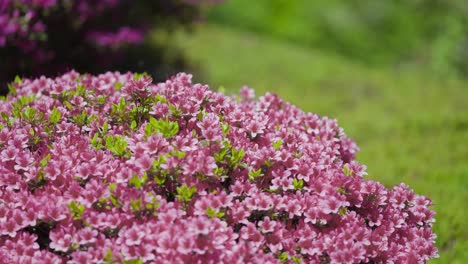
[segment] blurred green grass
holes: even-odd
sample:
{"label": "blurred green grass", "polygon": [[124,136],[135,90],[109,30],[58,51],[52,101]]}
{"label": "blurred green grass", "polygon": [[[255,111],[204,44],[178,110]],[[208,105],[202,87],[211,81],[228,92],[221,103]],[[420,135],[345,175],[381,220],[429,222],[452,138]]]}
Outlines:
{"label": "blurred green grass", "polygon": [[436,205],[432,208],[437,212],[434,230],[438,236],[437,244],[441,258],[430,263],[468,263],[468,229],[466,225],[466,213],[468,197],[468,90],[465,83],[453,79],[447,80],[438,79],[416,68],[384,69],[367,66],[342,57],[260,35],[211,24],[198,28],[191,34],[179,33],[171,40],[173,44],[183,49],[190,60],[196,64],[195,81],[211,84],[212,90],[223,86],[228,94],[236,92],[242,85],[254,87],[258,97],[268,91],[276,93],[304,110],[336,118],[349,136],[355,140],[361,149],[357,159],[368,167],[369,177],[384,183],[388,188],[403,181],[418,193],[430,197]]}
{"label": "blurred green grass", "polygon": [[392,0],[382,1],[360,0],[264,0],[227,0],[222,4],[211,10],[208,15],[210,21],[228,26],[261,34],[342,55],[350,59],[371,65],[384,67],[408,64],[423,67],[441,76],[468,76],[468,1],[464,0]]}

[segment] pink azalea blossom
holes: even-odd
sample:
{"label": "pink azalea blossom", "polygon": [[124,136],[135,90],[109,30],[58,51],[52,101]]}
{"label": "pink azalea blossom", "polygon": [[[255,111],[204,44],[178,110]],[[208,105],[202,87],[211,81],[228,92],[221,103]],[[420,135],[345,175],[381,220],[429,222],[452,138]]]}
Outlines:
{"label": "pink azalea blossom", "polygon": [[[14,121],[0,120],[0,220],[0,258],[11,263],[91,263],[135,261],[146,263],[280,263],[280,259],[305,263],[424,263],[438,256],[433,230],[434,216],[429,198],[416,194],[404,183],[389,189],[380,183],[366,178],[366,167],[355,160],[357,147],[338,125],[335,120],[304,112],[273,94],[266,94],[254,100],[253,91],[245,87],[241,90],[241,100],[214,92],[205,85],[191,83],[192,75],[181,73],[162,83],[152,84],[151,78],[110,72],[96,76],[79,74],[73,71],[56,78],[26,79],[16,86],[17,93],[0,102],[0,111]],[[11,108],[24,96],[34,96],[27,106],[35,111],[39,119],[17,118]],[[105,98],[101,103],[95,98],[97,94]]]}

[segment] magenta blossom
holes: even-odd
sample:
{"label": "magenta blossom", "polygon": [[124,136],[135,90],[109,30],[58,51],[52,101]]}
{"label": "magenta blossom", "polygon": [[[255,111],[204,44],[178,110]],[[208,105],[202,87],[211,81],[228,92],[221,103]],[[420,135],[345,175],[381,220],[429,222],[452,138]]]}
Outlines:
{"label": "magenta blossom", "polygon": [[242,88],[240,97],[229,97],[211,90],[205,85],[191,84],[191,75],[181,73],[162,83],[153,84],[150,76],[128,73],[124,74],[108,72],[97,76],[81,75],[73,71],[53,79],[46,78],[18,80],[12,84],[17,91],[0,102],[0,212],[0,258],[6,263],[169,263],[422,263],[438,256],[432,225],[434,221],[431,201],[403,184],[388,189],[380,183],[366,178],[366,167],[355,160],[354,156],[358,148],[333,119],[307,113],[269,93],[255,100],[253,91],[246,87]]}

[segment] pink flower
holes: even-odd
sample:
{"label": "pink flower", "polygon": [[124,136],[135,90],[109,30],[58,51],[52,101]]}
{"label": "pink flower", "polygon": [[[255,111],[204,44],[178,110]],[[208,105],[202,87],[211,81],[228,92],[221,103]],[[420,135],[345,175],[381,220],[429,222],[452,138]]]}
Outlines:
{"label": "pink flower", "polygon": [[56,236],[52,233],[50,236],[51,240],[50,247],[51,248],[58,251],[67,252],[70,247],[71,247],[72,243],[72,236],[69,234],[57,234]]}
{"label": "pink flower", "polygon": [[89,41],[94,42],[101,46],[117,46],[125,44],[140,44],[143,40],[143,33],[141,30],[135,29],[128,27],[122,27],[116,32],[103,32],[95,31],[88,34]]}
{"label": "pink flower", "polygon": [[157,252],[161,254],[169,254],[172,252],[176,251],[178,248],[178,239],[175,237],[171,236],[168,232],[165,232],[159,235],[161,236],[158,239],[158,246],[156,249]]}
{"label": "pink flower", "polygon": [[192,222],[190,227],[192,232],[203,235],[208,235],[210,231],[210,228],[206,219],[204,219],[200,217],[196,219]]}
{"label": "pink flower", "polygon": [[125,237],[125,244],[128,246],[140,245],[141,242],[145,235],[145,232],[141,230],[135,226],[133,226],[133,227],[125,231],[122,236]]}
{"label": "pink flower", "polygon": [[240,91],[240,96],[241,94],[242,99],[247,100],[253,99],[255,97],[255,93],[254,90],[249,88],[250,87],[244,86],[243,86]]}
{"label": "pink flower", "polygon": [[99,232],[88,227],[87,227],[77,232],[78,240],[77,242],[80,244],[87,244],[96,242],[96,238]]}
{"label": "pink flower", "polygon": [[11,160],[15,160],[20,151],[16,147],[12,146],[10,146],[5,149],[4,148],[0,154],[0,155],[2,162],[6,162]]}
{"label": "pink flower", "polygon": [[3,235],[7,235],[11,237],[16,237],[17,233],[17,231],[21,228],[18,224],[14,219],[9,219],[7,221],[3,221],[0,223],[2,233],[1,231],[2,236]]}
{"label": "pink flower", "polygon": [[219,117],[213,113],[209,113],[203,118],[202,122],[198,123],[197,125],[201,130],[203,137],[208,141],[214,141],[214,142],[222,140],[222,136],[221,129],[219,126]]}
{"label": "pink flower", "polygon": [[135,165],[143,171],[148,171],[152,166],[153,161],[149,156],[143,155],[135,161]]}
{"label": "pink flower", "polygon": [[276,227],[276,223],[275,221],[271,221],[269,217],[265,217],[263,221],[259,221],[258,225],[261,229],[262,232],[265,233],[273,232],[274,230],[275,225]]}
{"label": "pink flower", "polygon": [[130,80],[126,86],[121,90],[128,95],[134,95],[139,97],[143,97],[148,95],[149,84],[150,85],[152,81],[152,77],[143,76],[137,80]]}
{"label": "pink flower", "polygon": [[[305,263],[331,262],[336,263],[387,262],[400,263],[425,262],[438,256],[432,226],[434,218],[430,200],[415,193],[403,183],[389,190],[376,181],[362,178],[366,168],[353,159],[357,148],[334,120],[305,112],[269,93],[254,101],[253,92],[243,87],[241,100],[210,91],[206,85],[191,85],[191,75],[179,74],[163,83],[153,85],[148,77],[135,78],[132,74],[107,73],[95,76],[71,72],[53,79],[22,80],[22,84],[17,84],[17,93],[0,102],[0,110],[11,112],[11,105],[21,96],[35,98],[27,106],[46,118],[42,122],[31,124],[25,119],[6,124],[4,118],[0,121],[0,182],[0,235],[0,259],[15,263],[79,263],[102,262],[112,256],[114,262],[139,259],[146,263],[224,263],[228,262],[277,263],[286,253],[289,261],[296,257]],[[169,137],[166,133],[147,135],[144,124],[149,122],[149,114],[161,118],[160,131],[173,129],[172,125],[177,122],[177,134]],[[84,109],[89,119],[85,123],[77,119]],[[64,90],[70,96],[68,105],[59,96]],[[40,140],[34,143],[30,139],[30,127]],[[54,125],[48,121],[56,117],[60,111],[60,122]],[[119,111],[115,110],[122,97],[126,101]],[[112,141],[123,136],[126,144]],[[135,106],[140,107],[141,115],[134,113]],[[105,100],[98,102],[95,95],[103,96]],[[84,85],[84,90],[77,91],[77,85]]]}
{"label": "pink flower", "polygon": [[194,242],[192,238],[190,237],[181,237],[180,239],[179,237],[177,251],[184,255],[187,254],[191,253],[194,247]]}

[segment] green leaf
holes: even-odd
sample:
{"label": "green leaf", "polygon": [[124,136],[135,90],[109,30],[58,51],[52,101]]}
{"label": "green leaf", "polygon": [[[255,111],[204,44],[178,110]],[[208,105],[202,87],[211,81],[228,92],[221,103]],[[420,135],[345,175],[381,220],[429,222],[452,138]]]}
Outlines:
{"label": "green leaf", "polygon": [[214,155],[215,161],[217,162],[221,162],[224,158],[228,150],[227,148],[222,148],[219,152]]}
{"label": "green leaf", "polygon": [[278,139],[278,140],[272,143],[273,147],[275,150],[279,150],[281,147],[283,143],[284,142],[280,139]]}
{"label": "green leaf", "polygon": [[101,105],[103,105],[105,102],[107,98],[106,96],[101,96],[97,97],[97,103]]}
{"label": "green leaf", "polygon": [[128,182],[130,186],[133,186],[139,189],[143,187],[147,180],[147,174],[145,173],[144,172],[141,178],[136,174],[134,174],[130,180]]}
{"label": "green leaf", "polygon": [[353,173],[353,171],[348,168],[347,164],[346,163],[343,167],[343,171],[346,176],[351,176]]}
{"label": "green leaf", "polygon": [[95,133],[93,137],[90,141],[93,147],[94,146],[97,150],[98,148],[98,150],[102,148],[103,146],[101,142],[102,140],[100,138],[98,133]]}
{"label": "green leaf", "polygon": [[117,111],[120,112],[125,112],[127,107],[126,102],[127,101],[123,98],[121,98],[119,102],[116,107],[117,107]]}
{"label": "green leaf", "polygon": [[152,126],[149,124],[147,124],[145,128],[145,134],[146,136],[150,136],[153,132]]}
{"label": "green leaf", "polygon": [[337,191],[339,193],[345,195],[347,194],[347,191],[343,188],[338,188]]}
{"label": "green leaf", "polygon": [[230,127],[228,123],[225,123],[221,125],[222,131],[224,136],[226,137],[228,134],[230,130]]}
{"label": "green leaf", "polygon": [[71,119],[79,126],[83,126],[87,124],[89,120],[87,115],[86,110],[82,110],[82,112],[78,115],[75,116]]}
{"label": "green leaf", "polygon": [[153,197],[151,203],[149,202],[147,202],[145,206],[147,210],[148,209],[151,210],[155,210],[159,208],[160,204],[158,201],[159,200],[155,197]]}
{"label": "green leaf", "polygon": [[186,155],[186,153],[181,151],[175,150],[171,152],[170,151],[170,156],[174,156],[180,159],[184,158]]}
{"label": "green leaf", "polygon": [[163,163],[164,165],[166,161],[166,157],[163,155],[159,155],[153,162],[152,167],[154,170],[158,170]]}
{"label": "green leaf", "polygon": [[151,116],[149,120],[150,122],[146,125],[145,129],[145,133],[147,136],[158,133],[163,135],[163,136],[167,138],[171,138],[175,136],[179,131],[179,129],[178,122],[174,122],[170,121],[167,119],[160,119],[158,120],[152,117]]}
{"label": "green leaf", "polygon": [[117,198],[113,195],[110,195],[109,199],[113,205],[115,207],[119,207],[119,203]]}
{"label": "green leaf", "polygon": [[48,154],[39,162],[41,163],[39,163],[42,168],[45,168],[43,167],[47,166],[48,162],[49,160],[50,162],[51,156],[52,155]]}
{"label": "green leaf", "polygon": [[262,173],[262,169],[260,168],[257,170],[250,170],[248,175],[249,179],[249,180],[253,181],[257,178],[263,175]]}
{"label": "green leaf", "polygon": [[65,106],[70,110],[74,108],[73,107],[71,103],[67,101],[64,101]]}
{"label": "green leaf", "polygon": [[77,85],[76,89],[76,93],[79,95],[84,95],[86,92],[86,87],[84,85],[80,84],[81,85]]}
{"label": "green leaf", "polygon": [[22,85],[22,78],[21,80],[20,76],[16,75],[14,81],[14,83],[21,85]]}
{"label": "green leaf", "polygon": [[17,91],[16,90],[15,86],[12,84],[7,84],[8,90],[9,91],[8,94],[15,95]]}
{"label": "green leaf", "polygon": [[15,95],[16,93],[16,89],[15,84],[19,86],[23,85],[22,84],[22,81],[20,77],[17,75],[14,80],[14,82],[10,84],[9,82],[7,85],[9,91],[8,93],[12,95]]}
{"label": "green leaf", "polygon": [[169,108],[171,112],[174,117],[178,117],[180,116],[182,112],[181,110],[177,108],[173,105],[169,103],[168,104]]}
{"label": "green leaf", "polygon": [[24,111],[22,116],[23,116],[24,119],[29,122],[33,122],[35,119],[35,118],[37,111],[35,108],[31,108],[30,106],[27,106]]}
{"label": "green leaf", "polygon": [[10,117],[7,113],[3,112],[1,112],[1,115],[4,121],[8,123],[9,123],[10,119]]}
{"label": "green leaf", "polygon": [[146,76],[147,78],[148,74],[149,73],[144,72],[142,73],[134,73],[134,80],[139,80],[141,78]]}
{"label": "green leaf", "polygon": [[75,220],[77,220],[81,219],[82,214],[83,214],[85,209],[84,205],[82,205],[75,201],[73,201],[67,205],[70,210],[72,215]]}
{"label": "green leaf", "polygon": [[110,135],[105,137],[105,140],[106,146],[114,155],[122,157],[126,155],[127,153],[127,143],[124,137],[122,136],[112,136]]}
{"label": "green leaf", "polygon": [[288,254],[286,252],[282,252],[278,257],[278,259],[282,262],[286,262],[288,259]]}
{"label": "green leaf", "polygon": [[123,86],[123,84],[119,82],[116,82],[114,85],[115,89],[118,91],[120,91]]}
{"label": "green leaf", "polygon": [[108,188],[109,188],[110,191],[115,191],[117,187],[116,183],[111,183]]}
{"label": "green leaf", "polygon": [[131,130],[133,130],[134,131],[137,127],[137,122],[134,120],[133,119],[130,126]]}
{"label": "green leaf", "polygon": [[157,121],[154,117],[150,117],[149,121],[151,126],[154,128],[159,128],[160,124],[158,120]]}
{"label": "green leaf", "polygon": [[38,112],[37,119],[38,121],[42,121],[44,117],[44,113],[42,112]]}
{"label": "green leaf", "polygon": [[155,99],[156,102],[166,103],[167,101],[167,100],[164,96],[160,94],[156,94]]}
{"label": "green leaf", "polygon": [[237,164],[241,161],[245,154],[245,151],[242,149],[237,150],[236,148],[232,148],[231,159],[231,163],[237,167]]}
{"label": "green leaf", "polygon": [[215,176],[220,177],[225,177],[226,171],[223,167],[219,167],[215,168],[213,172]]}
{"label": "green leaf", "polygon": [[270,158],[268,158],[265,160],[265,164],[269,169],[273,164],[273,163]]}
{"label": "green leaf", "polygon": [[103,264],[112,264],[116,263],[116,261],[113,255],[113,253],[111,249],[109,248],[106,252],[104,259],[104,260]]}
{"label": "green leaf", "polygon": [[347,210],[347,208],[345,207],[341,207],[338,212],[338,213],[340,216],[344,216],[346,214]]}
{"label": "green leaf", "polygon": [[60,121],[61,117],[61,112],[56,109],[58,108],[54,107],[50,115],[49,120],[53,125],[55,125]]}
{"label": "green leaf", "polygon": [[157,184],[160,186],[164,185],[166,178],[164,176],[160,176],[156,175],[154,178],[154,180],[156,183]]}
{"label": "green leaf", "polygon": [[298,264],[302,263],[301,258],[294,256],[292,258],[293,263]]}
{"label": "green leaf", "polygon": [[207,216],[211,218],[215,218],[217,214],[216,210],[212,209],[214,208],[208,207],[205,212]]}
{"label": "green leaf", "polygon": [[213,218],[222,218],[225,214],[224,212],[217,210],[214,209],[210,207],[208,207],[205,212],[208,217]]}
{"label": "green leaf", "polygon": [[302,190],[304,183],[305,182],[301,179],[302,180],[294,179],[293,180],[293,185],[296,190]]}
{"label": "green leaf", "polygon": [[177,188],[177,199],[182,202],[187,202],[191,200],[193,195],[194,194],[198,191],[197,190],[195,186],[189,187],[185,184]]}
{"label": "green leaf", "polygon": [[131,200],[130,202],[130,206],[133,211],[140,211],[142,203],[142,200],[140,199],[136,199],[138,200]]}
{"label": "green leaf", "polygon": [[109,126],[107,122],[104,122],[103,126],[100,132],[104,135],[105,134],[107,134]]}
{"label": "green leaf", "polygon": [[131,260],[125,260],[124,259],[123,264],[143,264],[143,260],[139,259],[133,259]]}

